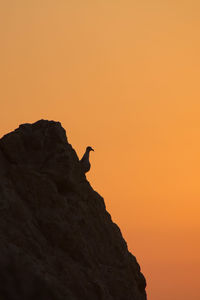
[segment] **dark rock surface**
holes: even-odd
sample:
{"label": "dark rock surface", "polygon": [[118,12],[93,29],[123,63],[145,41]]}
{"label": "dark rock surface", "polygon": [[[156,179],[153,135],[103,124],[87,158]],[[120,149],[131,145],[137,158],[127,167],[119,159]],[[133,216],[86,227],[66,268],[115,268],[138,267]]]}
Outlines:
{"label": "dark rock surface", "polygon": [[7,300],[91,300],[146,300],[145,288],[146,284],[139,266],[134,256],[128,252],[126,244],[117,225],[113,223],[109,214],[106,210],[103,198],[96,192],[92,188],[81,170],[78,157],[66,137],[65,131],[58,122],[40,120],[33,124],[23,124],[16,130],[4,136],[0,141],[0,300]]}

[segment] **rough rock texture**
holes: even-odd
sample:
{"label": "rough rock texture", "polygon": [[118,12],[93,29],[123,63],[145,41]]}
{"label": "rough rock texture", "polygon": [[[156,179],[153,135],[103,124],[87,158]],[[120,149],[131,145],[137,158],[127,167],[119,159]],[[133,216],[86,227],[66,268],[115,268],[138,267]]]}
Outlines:
{"label": "rough rock texture", "polygon": [[46,300],[146,300],[145,288],[146,284],[139,266],[134,256],[128,252],[126,244],[117,225],[113,223],[109,214],[106,210],[103,198],[93,190],[81,169],[78,157],[66,137],[65,131],[58,122],[40,120],[33,124],[23,124],[16,130],[3,137],[0,141],[0,300],[29,300],[33,299]]}

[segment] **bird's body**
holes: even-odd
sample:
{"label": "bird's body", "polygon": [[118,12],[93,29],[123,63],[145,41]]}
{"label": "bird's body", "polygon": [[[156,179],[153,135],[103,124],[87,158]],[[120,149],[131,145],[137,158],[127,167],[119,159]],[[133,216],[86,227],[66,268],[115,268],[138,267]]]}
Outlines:
{"label": "bird's body", "polygon": [[90,147],[88,146],[86,149],[86,150],[81,160],[80,159],[81,167],[84,173],[88,172],[89,171],[91,166],[89,161],[89,157],[90,151],[95,151]]}

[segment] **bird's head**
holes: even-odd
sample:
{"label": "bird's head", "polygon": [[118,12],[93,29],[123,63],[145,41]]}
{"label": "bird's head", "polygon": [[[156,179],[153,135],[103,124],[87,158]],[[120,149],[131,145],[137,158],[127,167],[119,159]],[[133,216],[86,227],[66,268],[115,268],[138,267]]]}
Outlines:
{"label": "bird's head", "polygon": [[87,152],[93,151],[95,150],[91,147],[89,145],[86,149]]}

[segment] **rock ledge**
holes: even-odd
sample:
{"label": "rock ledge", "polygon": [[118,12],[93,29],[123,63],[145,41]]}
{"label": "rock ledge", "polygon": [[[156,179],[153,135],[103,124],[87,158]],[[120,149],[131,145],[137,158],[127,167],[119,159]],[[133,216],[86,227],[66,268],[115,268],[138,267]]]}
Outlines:
{"label": "rock ledge", "polygon": [[4,136],[0,141],[0,283],[0,299],[19,300],[105,300],[146,300],[146,283],[135,257],[127,250],[127,246],[117,225],[113,223],[109,214],[106,210],[103,198],[96,192],[92,188],[81,170],[78,157],[66,137],[65,131],[59,122],[41,120],[33,124],[24,124],[14,131]]}

